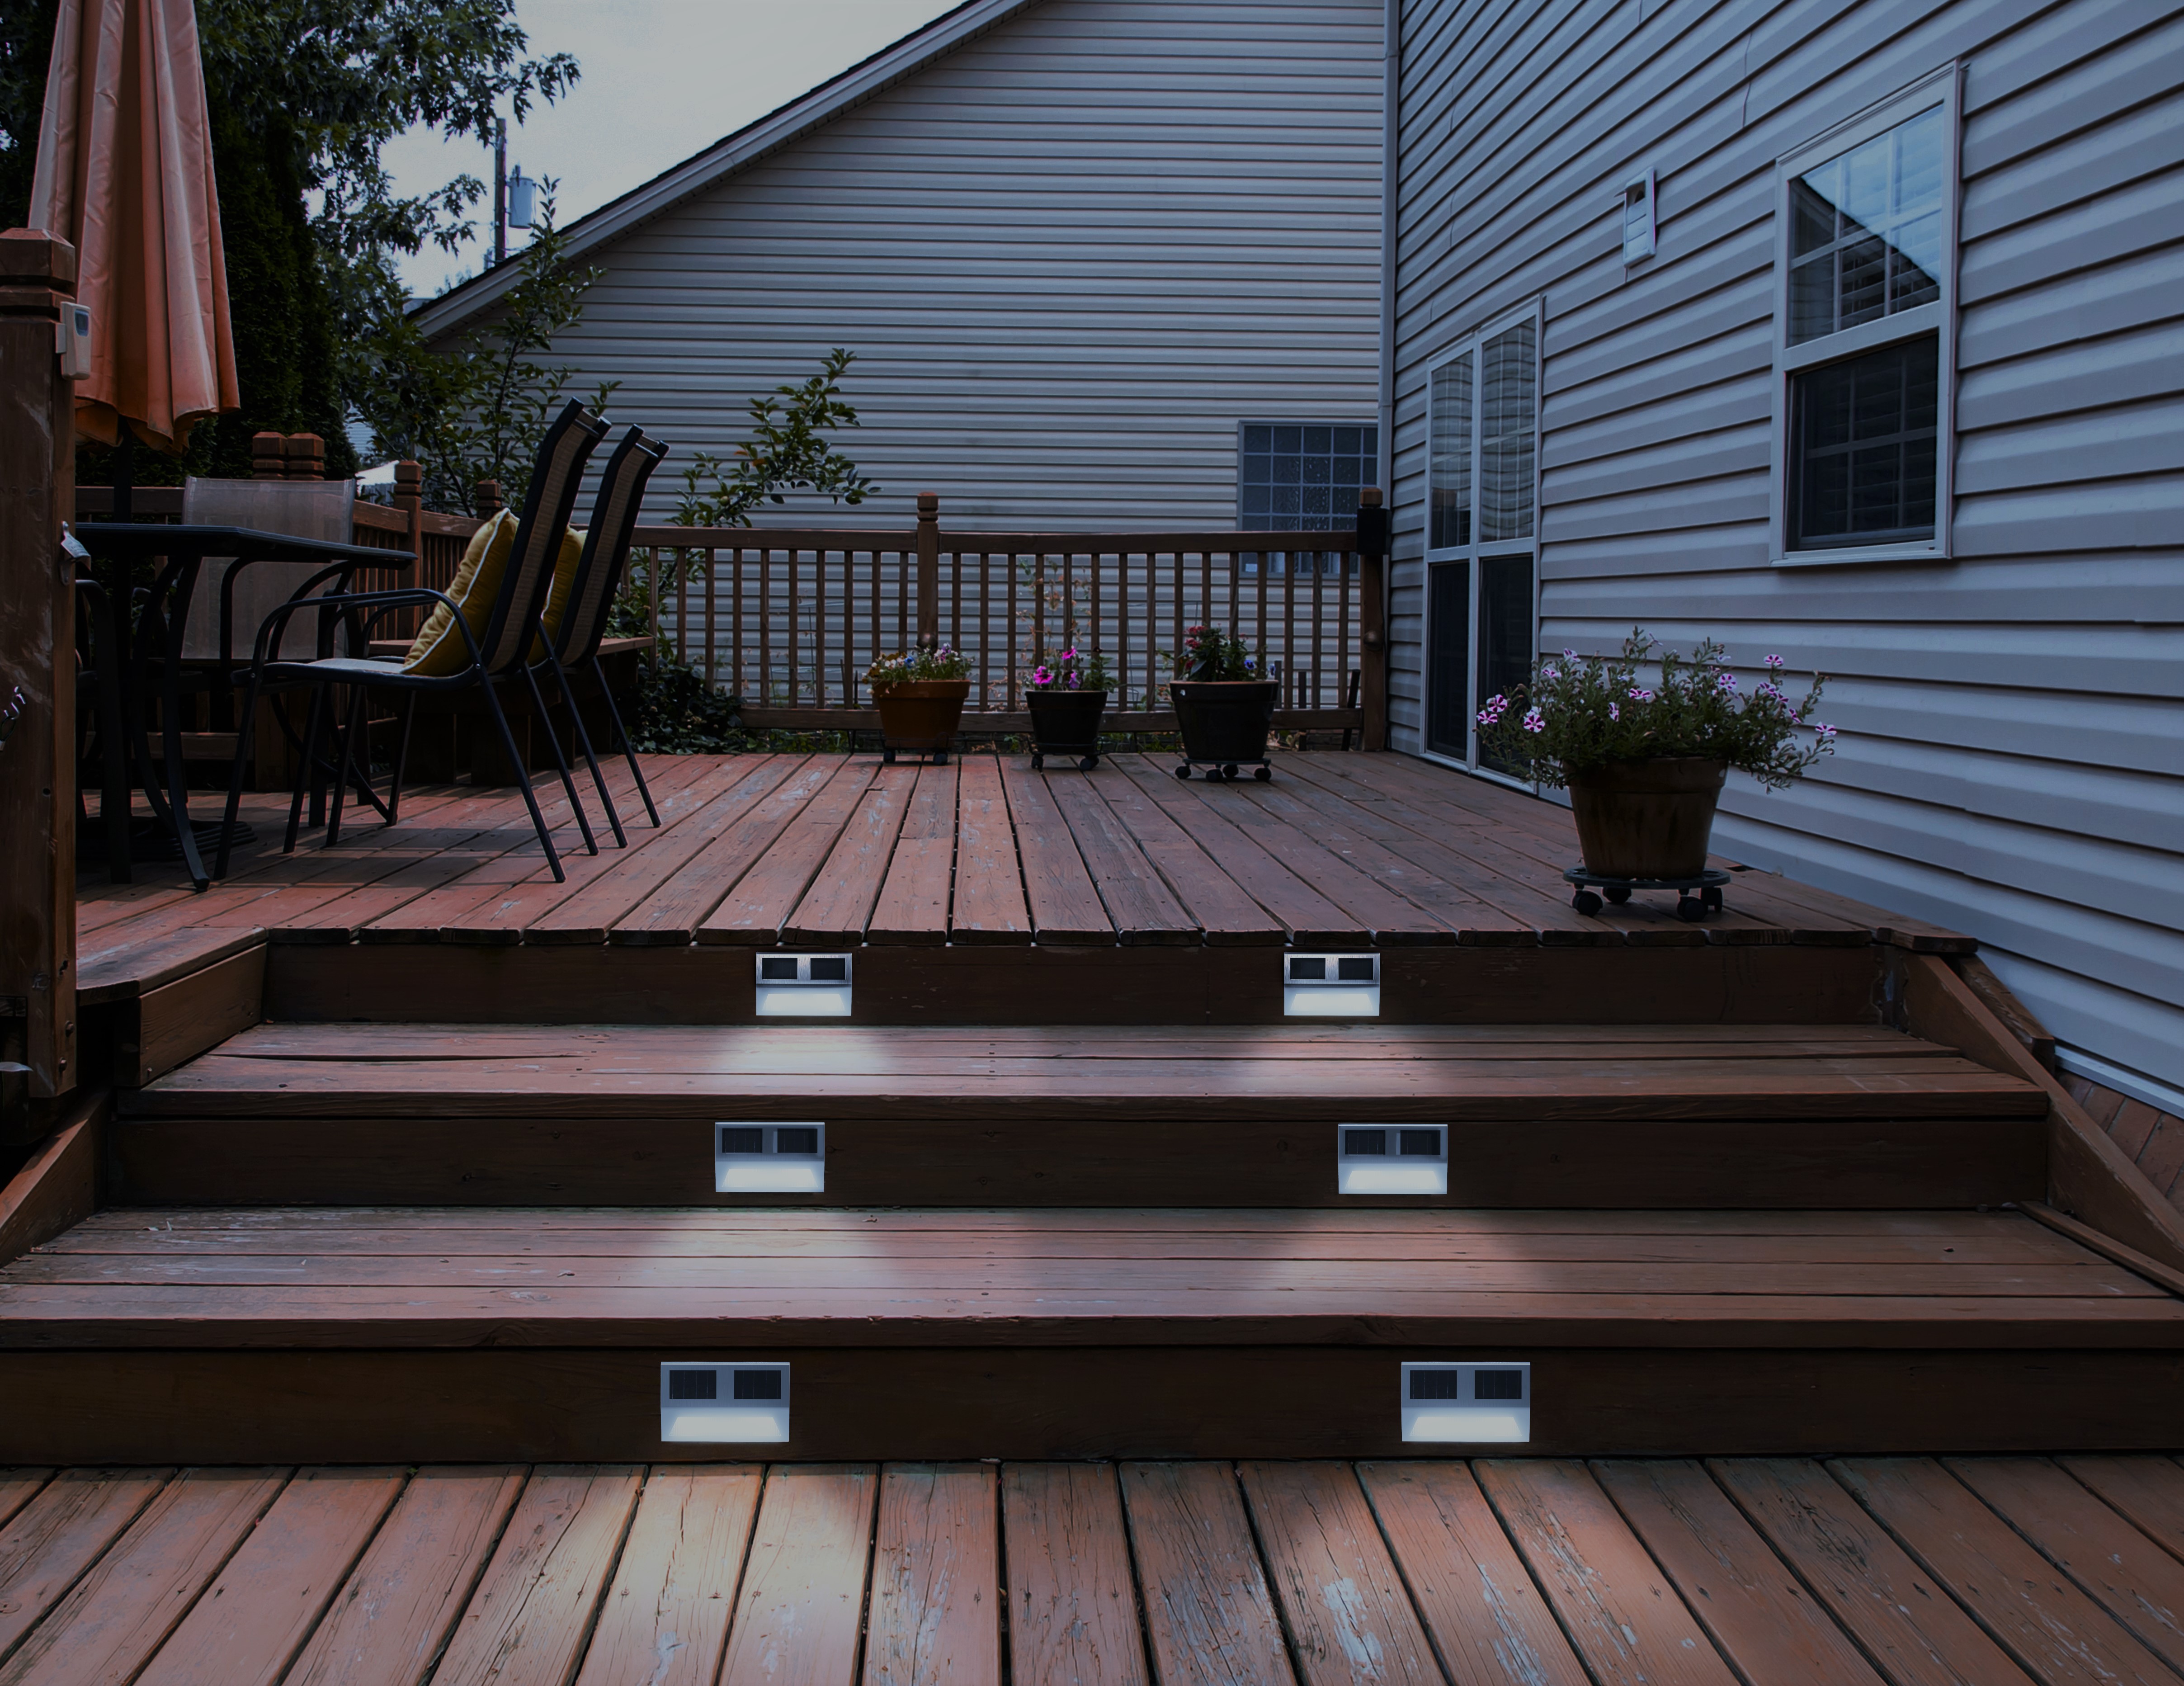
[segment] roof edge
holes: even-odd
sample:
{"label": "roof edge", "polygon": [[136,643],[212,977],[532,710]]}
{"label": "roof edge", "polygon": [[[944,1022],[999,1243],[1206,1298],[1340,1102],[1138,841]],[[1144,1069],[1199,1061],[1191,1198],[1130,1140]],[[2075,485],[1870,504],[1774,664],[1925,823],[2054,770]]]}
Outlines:
{"label": "roof edge", "polygon": [[[571,223],[564,231],[571,259],[597,250],[678,204],[854,107],[1030,6],[1038,0],[969,0],[805,93]],[[514,284],[520,269],[514,262],[500,265],[410,309],[410,316],[429,339],[454,331],[495,303]]]}

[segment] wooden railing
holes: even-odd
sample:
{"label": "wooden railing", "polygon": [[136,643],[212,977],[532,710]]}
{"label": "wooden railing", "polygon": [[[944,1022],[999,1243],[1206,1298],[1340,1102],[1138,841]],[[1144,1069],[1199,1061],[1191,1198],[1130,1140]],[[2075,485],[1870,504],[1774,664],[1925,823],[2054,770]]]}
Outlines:
{"label": "wooden railing", "polygon": [[1283,685],[1278,723],[1288,729],[1364,729],[1369,747],[1379,735],[1368,723],[1385,720],[1381,556],[1368,518],[1367,549],[1357,531],[1090,533],[943,532],[936,499],[924,495],[911,531],[639,527],[634,542],[654,551],[649,610],[656,634],[681,661],[744,701],[744,717],[751,727],[814,728],[872,723],[862,674],[878,654],[944,644],[968,658],[972,687],[967,706],[989,730],[1022,729],[1024,684],[1038,660],[1068,647],[1103,656],[1113,678],[1110,730],[1172,730],[1165,689],[1188,627],[1212,623],[1247,640],[1265,674]]}

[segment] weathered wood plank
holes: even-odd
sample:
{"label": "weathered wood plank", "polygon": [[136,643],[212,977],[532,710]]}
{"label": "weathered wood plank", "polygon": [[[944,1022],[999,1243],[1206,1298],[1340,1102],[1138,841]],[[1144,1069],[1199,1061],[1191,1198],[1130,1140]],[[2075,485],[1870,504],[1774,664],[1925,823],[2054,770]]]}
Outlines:
{"label": "weathered wood plank", "polygon": [[1147,1686],[1149,1678],[1137,1613],[1128,1543],[1116,1472],[1112,1465],[1007,1463],[1001,1468],[1001,1509],[1009,1569],[1009,1628],[1012,1678],[1017,1686]]}
{"label": "weathered wood plank", "polygon": [[1129,833],[1203,932],[1204,941],[1212,946],[1279,946],[1286,938],[1284,928],[1231,879],[1220,865],[1132,779],[1125,777],[1104,779],[1099,796]]}
{"label": "weathered wood plank", "polygon": [[1828,1468],[1930,1574],[1947,1584],[2027,1672],[2050,1682],[2122,1682],[2130,1686],[2151,1686],[2174,1678],[2159,1660],[1938,1464],[1925,1458],[1831,1460]]}
{"label": "weathered wood plank", "polygon": [[1897,1686],[2023,1686],[2027,1676],[1958,1605],[1947,1587],[1913,1561],[1891,1534],[1818,1465],[1802,1459],[1740,1459],[1708,1461],[1708,1470],[1842,1627],[1855,1638]]}
{"label": "weathered wood plank", "polygon": [[918,768],[905,765],[880,767],[864,791],[806,890],[782,928],[781,941],[797,946],[852,946],[861,944],[893,858],[897,837],[917,779]]}
{"label": "weathered wood plank", "polygon": [[1343,1463],[1246,1462],[1240,1471],[1273,1589],[1284,1611],[1285,1630],[1307,1686],[1380,1686],[1380,1683],[1418,1683],[1418,1686],[1438,1686],[1443,1677],[1353,1470]]}
{"label": "weathered wood plank", "polygon": [[1454,1679],[1479,1686],[1589,1686],[1589,1678],[1465,1465],[1403,1461],[1362,1463],[1357,1471],[1426,1628]]}
{"label": "weathered wood plank", "polygon": [[750,868],[696,926],[696,938],[700,943],[772,946],[811,885],[880,768],[877,761],[850,760],[834,767],[825,787],[805,801]]}
{"label": "weathered wood plank", "polygon": [[169,1483],[173,1470],[65,1470],[40,1488],[0,1532],[0,1655],[10,1651]]}
{"label": "weathered wood plank", "polygon": [[862,1678],[867,1686],[997,1686],[1002,1677],[1000,1649],[1000,1547],[995,1475],[992,1465],[889,1465],[882,1476]]}
{"label": "weathered wood plank", "polygon": [[1127,1463],[1119,1471],[1136,1560],[1145,1622],[1158,1678],[1166,1686],[1282,1686],[1295,1680],[1233,1469],[1226,1463]]}
{"label": "weathered wood plank", "polygon": [[[949,941],[951,888],[956,874],[961,763],[919,768],[885,878],[870,920],[866,939],[875,943],[939,945]],[[1012,854],[1008,864],[1011,879],[1015,876]]]}
{"label": "weathered wood plank", "polygon": [[286,1679],[285,1686],[416,1686],[437,1656],[479,1580],[503,1526],[526,1485],[526,1471],[515,1467],[442,1465],[422,1468],[413,1476],[361,1562],[348,1578]]}
{"label": "weathered wood plank", "polygon": [[698,927],[811,801],[826,790],[839,768],[826,758],[814,757],[799,764],[780,785],[719,835],[711,838],[664,883],[615,922],[608,938],[613,943],[653,946],[682,946],[693,941]]}
{"label": "weathered wood plank", "polygon": [[643,1471],[631,1465],[544,1467],[534,1471],[476,1593],[472,1595],[432,1678],[437,1686],[562,1686],[577,1666],[638,1493]]}
{"label": "weathered wood plank", "polygon": [[139,1686],[277,1686],[404,1485],[403,1471],[389,1469],[305,1469],[290,1482],[137,1679]]}
{"label": "weathered wood plank", "polygon": [[1032,918],[1025,899],[1023,876],[998,762],[989,756],[973,756],[959,762],[957,865],[948,940],[956,944],[1029,944],[1033,935]]}
{"label": "weathered wood plank", "polygon": [[1086,775],[1072,773],[1051,775],[1027,772],[1022,776],[1027,784],[1041,781],[1077,842],[1078,848],[1122,944],[1194,946],[1202,940],[1195,921],[1171,892],[1125,827],[1091,787]]}
{"label": "weathered wood plank", "polygon": [[1581,1464],[1570,1461],[1490,1460],[1474,1464],[1476,1476],[1590,1671],[1603,1686],[1736,1686],[1736,1680],[1697,1622]]}
{"label": "weathered wood plank", "polygon": [[719,1681],[721,1686],[846,1686],[855,1670],[864,1603],[879,1472],[870,1465],[779,1465],[768,1472]]}
{"label": "weathered wood plank", "polygon": [[1008,759],[999,763],[1036,937],[1042,945],[1106,945],[1116,942],[1116,931],[1071,831],[1043,779]]}
{"label": "weathered wood plank", "polygon": [[187,1471],[169,1482],[116,1543],[93,1563],[0,1668],[4,1686],[80,1686],[86,1681],[131,1680],[175,1628],[199,1594],[285,1485],[289,1471],[261,1468]]}
{"label": "weathered wood plank", "polygon": [[1591,1471],[1720,1649],[1746,1680],[1763,1680],[1772,1686],[1883,1686],[1856,1646],[1782,1563],[1700,1465],[1692,1461],[1594,1462]]}
{"label": "weathered wood plank", "polygon": [[576,1683],[585,1686],[711,1686],[722,1655],[764,1474],[757,1464],[658,1467],[651,1471]]}
{"label": "weathered wood plank", "polygon": [[2181,1560],[2184,1561],[2184,1468],[2171,1460],[2155,1457],[2105,1457],[2082,1455],[2059,1459],[2063,1468]]}

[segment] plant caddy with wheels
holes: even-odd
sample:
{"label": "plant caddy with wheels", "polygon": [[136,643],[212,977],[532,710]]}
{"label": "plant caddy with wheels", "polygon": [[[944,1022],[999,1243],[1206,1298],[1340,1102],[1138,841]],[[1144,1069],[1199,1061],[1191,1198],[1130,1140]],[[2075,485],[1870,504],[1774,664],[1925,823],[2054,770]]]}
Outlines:
{"label": "plant caddy with wheels", "polygon": [[898,752],[929,755],[934,765],[945,765],[958,729],[970,687],[968,659],[945,644],[931,650],[922,648],[879,656],[865,673],[881,720],[883,763],[894,763]]}
{"label": "plant caddy with wheels", "polygon": [[1694,922],[1722,909],[1729,872],[1707,865],[1712,823],[1728,770],[1746,772],[1770,790],[1786,788],[1835,746],[1836,728],[1808,719],[1825,681],[1818,675],[1803,699],[1794,702],[1778,684],[1784,658],[1770,654],[1748,695],[1725,661],[1725,648],[1708,639],[1686,660],[1635,629],[1616,661],[1566,650],[1538,661],[1529,683],[1487,700],[1477,716],[1481,751],[1501,768],[1552,788],[1568,787],[1584,861],[1565,871],[1576,910],[1589,918],[1641,890],[1676,890],[1678,918]]}
{"label": "plant caddy with wheels", "polygon": [[1178,718],[1183,751],[1176,777],[1189,779],[1195,767],[1204,767],[1206,780],[1216,782],[1236,779],[1243,766],[1253,766],[1255,778],[1264,782],[1273,776],[1266,751],[1279,684],[1262,678],[1245,641],[1213,627],[1197,625],[1187,628],[1184,651],[1169,658],[1178,676],[1168,686]]}
{"label": "plant caddy with wheels", "polygon": [[1044,655],[1036,659],[1026,683],[1026,700],[1032,718],[1034,741],[1029,763],[1034,769],[1042,768],[1049,755],[1077,758],[1081,770],[1090,773],[1098,766],[1100,723],[1108,697],[1111,678],[1102,654],[1096,650],[1087,656],[1072,646],[1050,659]]}

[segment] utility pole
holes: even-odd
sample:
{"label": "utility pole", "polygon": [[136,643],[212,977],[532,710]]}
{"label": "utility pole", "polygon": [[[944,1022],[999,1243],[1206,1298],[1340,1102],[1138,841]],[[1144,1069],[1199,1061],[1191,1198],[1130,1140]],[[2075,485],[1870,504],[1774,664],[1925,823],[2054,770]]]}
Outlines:
{"label": "utility pole", "polygon": [[497,267],[507,260],[507,141],[505,119],[497,119],[494,153],[494,212],[493,264]]}

